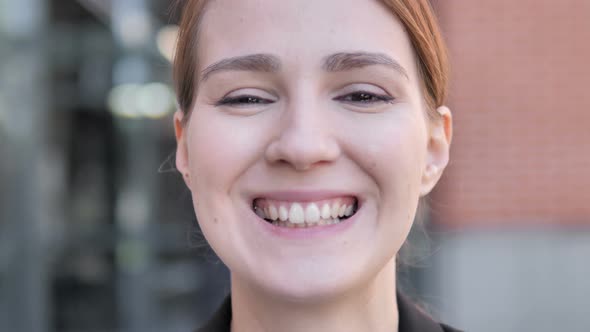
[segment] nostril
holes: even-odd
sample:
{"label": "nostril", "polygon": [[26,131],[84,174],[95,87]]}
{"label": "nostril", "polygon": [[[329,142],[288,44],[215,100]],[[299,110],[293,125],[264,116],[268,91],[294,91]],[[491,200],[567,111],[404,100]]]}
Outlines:
{"label": "nostril", "polygon": [[288,166],[298,171],[306,171],[319,165],[332,162],[338,159],[341,152],[338,142],[331,136],[330,131],[322,130],[321,126],[310,123],[304,123],[299,121],[295,121],[297,124],[284,129],[279,137],[270,144],[266,150],[265,155],[266,160],[270,163],[279,166]]}

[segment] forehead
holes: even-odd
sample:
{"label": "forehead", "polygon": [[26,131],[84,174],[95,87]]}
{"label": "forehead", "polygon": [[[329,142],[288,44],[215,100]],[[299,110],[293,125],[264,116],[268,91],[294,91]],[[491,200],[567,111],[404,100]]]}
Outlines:
{"label": "forehead", "polygon": [[213,0],[209,5],[201,23],[199,35],[198,55],[200,68],[223,59],[247,54],[266,53],[276,54],[286,65],[319,65],[322,58],[329,54],[346,51],[361,51],[387,54],[402,64],[412,77],[415,73],[411,44],[403,27],[395,15],[377,0],[235,0]]}

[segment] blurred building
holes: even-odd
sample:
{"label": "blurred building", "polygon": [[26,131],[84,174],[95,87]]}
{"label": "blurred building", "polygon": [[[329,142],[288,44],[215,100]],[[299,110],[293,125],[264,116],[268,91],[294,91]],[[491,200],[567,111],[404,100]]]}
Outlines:
{"label": "blurred building", "polygon": [[211,313],[213,304],[227,292],[228,274],[199,234],[189,195],[170,160],[175,144],[170,115],[175,108],[170,71],[176,18],[170,11],[171,2],[139,0],[104,1],[100,0],[0,0],[0,207],[0,331],[21,332],[61,331],[191,331]]}
{"label": "blurred building", "polygon": [[586,63],[590,55],[590,2],[581,0],[554,1],[546,0],[485,0],[481,1],[439,0],[436,5],[449,47],[452,66],[450,105],[454,115],[455,132],[450,165],[430,201],[431,217],[443,228],[437,253],[433,259],[436,273],[429,284],[435,288],[448,321],[472,331],[589,331],[590,327],[590,211],[588,188],[590,184],[590,120],[590,95],[585,89],[590,77],[590,66]]}

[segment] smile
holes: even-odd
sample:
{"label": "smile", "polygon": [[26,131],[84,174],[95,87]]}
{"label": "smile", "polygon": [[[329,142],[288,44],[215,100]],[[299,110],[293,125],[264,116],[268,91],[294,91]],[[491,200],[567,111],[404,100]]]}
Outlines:
{"label": "smile", "polygon": [[269,223],[279,227],[298,228],[316,227],[318,226],[336,224],[353,216],[358,211],[358,199],[354,197],[349,196],[310,202],[299,202],[281,201],[264,198],[258,198],[253,201],[252,208],[257,215]]}

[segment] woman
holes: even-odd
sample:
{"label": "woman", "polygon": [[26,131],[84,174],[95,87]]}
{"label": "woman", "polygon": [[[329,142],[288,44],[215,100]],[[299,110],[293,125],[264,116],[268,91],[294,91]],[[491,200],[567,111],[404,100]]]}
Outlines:
{"label": "woman", "polygon": [[444,106],[447,70],[445,50],[427,0],[372,1],[362,0],[282,1],[270,0],[210,1],[188,0],[184,8],[174,69],[180,110],[174,116],[177,144],[176,164],[192,194],[195,212],[205,238],[231,272],[231,294],[210,322],[199,331],[388,331],[454,331],[449,327],[436,323],[412,306],[396,289],[396,255],[409,233],[420,198],[430,192],[447,164],[452,131],[450,110]]}

